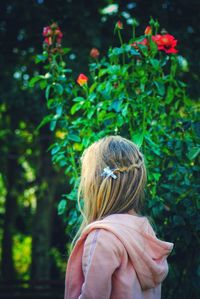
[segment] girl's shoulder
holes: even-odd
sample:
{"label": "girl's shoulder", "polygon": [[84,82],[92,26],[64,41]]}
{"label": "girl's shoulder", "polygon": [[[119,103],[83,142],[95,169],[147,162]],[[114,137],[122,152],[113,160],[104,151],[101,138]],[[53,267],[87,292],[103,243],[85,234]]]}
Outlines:
{"label": "girl's shoulder", "polygon": [[99,253],[112,252],[116,254],[116,255],[121,256],[122,253],[123,255],[124,248],[121,242],[117,237],[117,236],[110,231],[106,229],[102,228],[93,228],[88,234],[85,240],[84,244],[84,248],[83,252],[84,256],[91,255],[94,250],[101,252]]}

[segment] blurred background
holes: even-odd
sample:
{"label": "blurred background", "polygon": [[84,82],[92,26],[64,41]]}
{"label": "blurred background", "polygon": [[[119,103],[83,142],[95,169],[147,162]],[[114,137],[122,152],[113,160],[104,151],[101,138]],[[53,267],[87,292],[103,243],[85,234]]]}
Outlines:
{"label": "blurred background", "polygon": [[[37,127],[46,113],[46,105],[43,93],[37,88],[33,91],[28,88],[29,79],[37,72],[42,72],[34,61],[34,56],[42,51],[42,28],[54,21],[58,23],[64,35],[63,40],[64,46],[71,48],[68,63],[77,75],[87,71],[90,48],[97,47],[101,53],[105,53],[109,46],[115,43],[113,31],[114,25],[119,19],[127,26],[127,35],[129,30],[128,20],[131,16],[139,21],[138,34],[142,34],[148,23],[150,16],[157,18],[162,28],[173,34],[178,41],[178,51],[184,58],[182,80],[188,84],[187,92],[194,103],[198,101],[200,85],[199,69],[200,65],[200,34],[199,30],[200,8],[200,0],[147,0],[125,1],[59,0],[55,1],[41,0],[1,0],[0,5],[0,40],[1,44],[0,57],[1,72],[0,117],[0,233],[0,298],[31,298],[42,298],[45,288],[51,284],[54,288],[48,298],[63,298],[64,281],[67,259],[66,245],[69,240],[70,233],[67,229],[67,216],[61,218],[57,212],[57,204],[69,187],[68,180],[63,172],[52,165],[51,156],[47,149],[51,143],[52,137],[47,125],[38,131]],[[107,7],[112,4],[118,4],[118,12],[110,13]],[[30,293],[31,286],[35,286],[39,293]]]}

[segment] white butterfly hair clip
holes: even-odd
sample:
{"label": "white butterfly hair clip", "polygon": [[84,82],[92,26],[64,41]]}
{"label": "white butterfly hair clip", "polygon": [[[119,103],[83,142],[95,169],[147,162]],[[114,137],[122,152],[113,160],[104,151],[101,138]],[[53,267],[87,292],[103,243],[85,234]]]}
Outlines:
{"label": "white butterfly hair clip", "polygon": [[117,179],[117,177],[110,168],[108,165],[107,167],[103,169],[103,173],[101,173],[101,176],[108,176],[109,177],[110,176],[115,179]]}

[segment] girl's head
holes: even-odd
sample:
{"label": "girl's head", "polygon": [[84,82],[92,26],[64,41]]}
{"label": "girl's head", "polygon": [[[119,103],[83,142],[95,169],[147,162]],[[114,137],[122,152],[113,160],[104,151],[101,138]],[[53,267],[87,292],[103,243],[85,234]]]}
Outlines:
{"label": "girl's head", "polygon": [[[89,146],[83,153],[81,160],[82,163],[80,183],[78,193],[78,199],[79,207],[84,218],[80,231],[88,224],[95,220],[99,220],[111,214],[118,213],[126,213],[130,210],[133,209],[137,214],[140,213],[144,197],[144,190],[147,179],[146,170],[142,153],[139,150],[136,144],[129,140],[118,135],[114,136],[110,135],[103,138]],[[112,176],[106,176],[102,175],[103,171],[107,167],[109,167],[117,177],[115,180]],[[83,210],[81,207],[80,198],[82,198],[84,203]]]}

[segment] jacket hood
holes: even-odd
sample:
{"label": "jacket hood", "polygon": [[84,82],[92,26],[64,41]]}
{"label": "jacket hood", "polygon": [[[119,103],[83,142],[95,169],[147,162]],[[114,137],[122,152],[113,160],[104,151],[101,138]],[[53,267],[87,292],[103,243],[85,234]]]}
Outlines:
{"label": "jacket hood", "polygon": [[93,222],[86,227],[83,232],[81,239],[86,237],[91,230],[98,228],[102,228],[111,231],[122,243],[125,248],[131,262],[135,270],[142,289],[144,290],[155,287],[164,280],[168,273],[168,268],[167,257],[171,252],[175,244],[158,239],[147,217],[130,215],[131,214],[113,214],[106,217],[102,220],[97,221]]}

